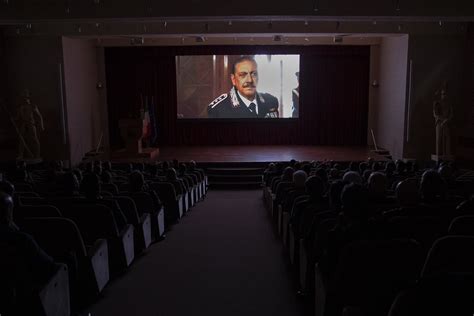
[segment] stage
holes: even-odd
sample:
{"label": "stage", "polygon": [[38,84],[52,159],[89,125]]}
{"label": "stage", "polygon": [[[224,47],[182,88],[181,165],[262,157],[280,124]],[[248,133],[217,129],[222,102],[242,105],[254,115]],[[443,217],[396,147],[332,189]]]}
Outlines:
{"label": "stage", "polygon": [[116,152],[111,154],[110,159],[115,162],[136,161],[142,161],[144,162],[156,160],[160,161],[177,159],[180,161],[185,161],[194,160],[201,163],[221,163],[256,162],[260,163],[286,161],[293,159],[300,161],[324,160],[343,161],[363,161],[370,157],[376,160],[386,160],[385,157],[374,152],[367,146],[298,146],[294,145],[274,146],[260,146],[166,146],[162,147],[149,158],[140,157]]}

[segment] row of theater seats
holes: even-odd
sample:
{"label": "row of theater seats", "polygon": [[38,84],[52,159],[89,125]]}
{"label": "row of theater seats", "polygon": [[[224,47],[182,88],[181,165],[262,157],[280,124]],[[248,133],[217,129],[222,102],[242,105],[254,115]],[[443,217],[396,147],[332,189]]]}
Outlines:
{"label": "row of theater seats", "polygon": [[[469,170],[455,175],[442,169],[415,172],[401,171],[397,174],[386,174],[383,170],[371,174],[366,180],[355,170],[340,168],[340,172],[335,172],[329,163],[316,163],[302,173],[303,168],[266,169],[263,198],[276,232],[281,238],[300,289],[314,305],[314,314],[318,316],[361,315],[472,315],[474,311],[474,214],[473,190],[474,178]],[[392,176],[397,178],[394,192],[389,189]]]}
{"label": "row of theater seats", "polygon": [[[69,315],[70,311],[76,312],[94,301],[108,284],[110,279],[125,273],[136,257],[146,251],[152,243],[163,239],[167,231],[199,201],[204,198],[207,190],[207,177],[201,169],[195,169],[170,181],[156,174],[152,175],[144,171],[120,170],[120,164],[113,171],[113,176],[108,183],[99,184],[97,192],[71,195],[62,189],[72,173],[65,170],[55,170],[52,177],[49,170],[37,170],[31,173],[34,181],[14,183],[16,191],[13,193],[15,202],[14,221],[21,231],[32,236],[38,245],[42,249],[57,262],[61,263],[58,272],[39,295],[40,301],[45,301],[34,311],[39,315]],[[138,177],[143,181],[142,190],[132,189],[132,177]],[[99,175],[89,171],[84,173],[84,179],[99,179]],[[2,290],[9,291],[13,288],[18,288],[20,284],[1,284]],[[56,290],[60,284],[63,291],[49,291],[51,281]],[[0,304],[0,315],[10,315],[3,311]],[[10,312],[14,316],[13,309],[10,303]],[[25,303],[18,301],[16,305]]]}

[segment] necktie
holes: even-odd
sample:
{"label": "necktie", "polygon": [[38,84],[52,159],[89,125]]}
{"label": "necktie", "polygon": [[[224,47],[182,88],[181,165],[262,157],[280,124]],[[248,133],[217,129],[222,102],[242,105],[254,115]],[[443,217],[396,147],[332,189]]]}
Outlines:
{"label": "necktie", "polygon": [[256,108],[256,104],[252,102],[251,104],[250,102],[249,108],[252,112],[253,113],[257,116]]}

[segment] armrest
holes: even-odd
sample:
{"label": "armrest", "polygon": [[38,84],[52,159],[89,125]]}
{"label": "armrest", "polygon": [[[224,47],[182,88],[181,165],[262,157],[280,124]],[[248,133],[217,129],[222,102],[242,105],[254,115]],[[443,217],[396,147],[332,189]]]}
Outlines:
{"label": "armrest", "polygon": [[[148,213],[144,213],[140,216],[139,221],[139,223],[144,223],[149,217],[150,219],[150,214]],[[160,212],[162,208],[158,211],[158,213]]]}
{"label": "armrest", "polygon": [[128,224],[120,231],[119,235],[122,240],[124,238],[122,237],[133,238],[134,227],[130,224]]}
{"label": "armrest", "polygon": [[103,239],[98,239],[94,244],[88,251],[88,255],[94,276],[95,280],[95,284],[97,292],[100,293],[109,281],[110,277],[109,267],[108,246],[107,240]]}
{"label": "armrest", "polygon": [[[97,239],[93,245],[87,250],[87,256],[90,258],[96,255],[105,255],[100,253],[102,251],[105,249],[106,252],[107,250],[107,240],[105,239]],[[108,254],[106,253],[104,254],[106,255]]]}
{"label": "armrest", "polygon": [[44,311],[46,315],[70,315],[70,302],[69,283],[69,279],[67,265],[63,264],[57,264],[57,269],[54,275],[50,279],[42,288],[39,293],[39,297]]}

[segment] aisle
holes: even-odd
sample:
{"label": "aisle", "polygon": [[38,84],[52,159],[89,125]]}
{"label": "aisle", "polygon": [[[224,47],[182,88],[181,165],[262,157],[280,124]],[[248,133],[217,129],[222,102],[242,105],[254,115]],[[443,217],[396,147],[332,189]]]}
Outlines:
{"label": "aisle", "polygon": [[277,241],[263,207],[260,190],[253,191],[209,191],[205,200],[197,204],[167,235],[167,239],[151,247],[147,254],[136,261],[128,273],[111,284],[100,301],[88,310],[92,316],[120,315],[159,316],[203,316],[302,315],[302,309],[297,299],[282,257],[281,243]]}

